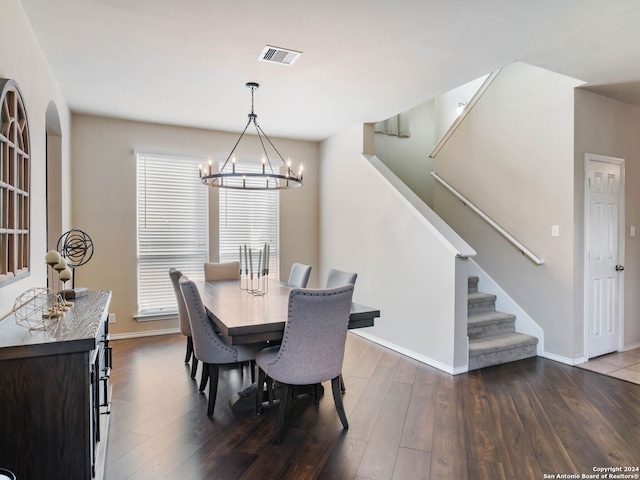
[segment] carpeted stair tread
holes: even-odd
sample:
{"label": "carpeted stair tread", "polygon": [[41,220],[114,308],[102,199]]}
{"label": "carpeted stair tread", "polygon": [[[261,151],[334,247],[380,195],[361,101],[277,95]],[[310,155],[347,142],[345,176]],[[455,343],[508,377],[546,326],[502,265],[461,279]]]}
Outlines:
{"label": "carpeted stair tread", "polygon": [[495,311],[496,295],[478,291],[479,278],[475,276],[469,276],[468,283],[468,308],[467,331],[469,342],[469,356],[468,369],[473,370],[536,356],[538,339],[532,336],[515,332],[516,315]]}
{"label": "carpeted stair tread", "polygon": [[485,293],[479,292],[472,292],[468,294],[468,314],[472,315],[485,312],[495,311],[495,307],[496,295],[492,294]]}
{"label": "carpeted stair tread", "polygon": [[475,339],[469,341],[469,356],[488,353],[492,353],[505,350],[537,345],[538,339],[535,337],[528,335],[514,332],[510,334],[505,334]]}
{"label": "carpeted stair tread", "polygon": [[502,312],[491,311],[468,315],[468,337],[472,339],[497,335],[502,334],[509,334],[515,332],[515,323],[516,319],[515,315]]}
{"label": "carpeted stair tread", "polygon": [[502,322],[506,320],[515,320],[516,316],[512,314],[503,312],[493,311],[487,312],[481,312],[468,315],[468,325],[474,325],[480,323],[497,323]]}
{"label": "carpeted stair tread", "polygon": [[494,301],[497,299],[496,295],[494,294],[479,292],[469,292],[468,295],[468,301],[469,303],[473,303],[489,301],[493,300]]}

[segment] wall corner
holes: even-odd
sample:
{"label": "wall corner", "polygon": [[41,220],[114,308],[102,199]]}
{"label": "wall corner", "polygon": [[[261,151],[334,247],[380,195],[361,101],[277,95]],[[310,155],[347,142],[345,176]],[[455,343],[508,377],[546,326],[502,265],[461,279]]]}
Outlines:
{"label": "wall corner", "polygon": [[374,123],[364,123],[363,126],[363,142],[362,153],[365,155],[375,155],[375,142]]}

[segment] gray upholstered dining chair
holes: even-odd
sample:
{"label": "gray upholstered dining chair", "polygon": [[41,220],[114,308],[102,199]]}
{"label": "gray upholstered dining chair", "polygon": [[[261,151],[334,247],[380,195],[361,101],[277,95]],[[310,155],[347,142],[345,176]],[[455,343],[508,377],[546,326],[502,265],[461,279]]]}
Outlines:
{"label": "gray upholstered dining chair", "polygon": [[332,269],[328,271],[327,279],[325,284],[325,288],[332,288],[343,285],[355,285],[357,277],[357,273],[347,272],[335,269]]}
{"label": "gray upholstered dining chair", "polygon": [[310,275],[312,267],[311,266],[295,262],[292,266],[289,277],[288,282],[289,287],[294,288],[306,288]]}
{"label": "gray upholstered dining chair", "polygon": [[195,357],[203,363],[202,379],[200,385],[200,389],[202,393],[209,382],[209,394],[207,414],[209,417],[213,416],[217,392],[219,365],[224,364],[237,364],[254,360],[256,352],[264,348],[264,344],[240,345],[235,346],[229,344],[215,332],[213,323],[208,317],[199,292],[195,283],[183,275],[180,280],[179,284],[185,303],[191,327]]}
{"label": "gray upholstered dining chair", "polygon": [[238,261],[233,261],[231,262],[225,262],[221,263],[207,262],[204,263],[204,277],[205,281],[240,280],[240,265]]}
{"label": "gray upholstered dining chair", "polygon": [[353,285],[346,285],[331,289],[292,289],[289,295],[288,316],[281,345],[267,348],[257,353],[255,359],[258,366],[258,385],[256,399],[256,412],[261,413],[262,407],[263,387],[266,376],[283,385],[279,409],[279,417],[275,443],[279,444],[283,437],[287,409],[291,396],[291,387],[298,385],[312,385],[331,380],[334,403],[344,429],[348,429],[348,423],[342,402],[339,386],[339,378],[342,368],[353,290]]}
{"label": "gray upholstered dining chair", "polygon": [[183,296],[179,286],[179,281],[183,274],[178,270],[170,267],[169,274],[175,294],[178,308],[179,324],[181,333],[187,337],[187,343],[185,361],[185,365],[192,361],[191,370],[191,378],[195,378],[197,369],[198,361],[193,354],[193,344],[190,324]]}
{"label": "gray upholstered dining chair", "polygon": [[[334,288],[338,286],[345,285],[355,285],[357,277],[357,273],[347,272],[335,269],[330,269],[328,273],[327,278],[325,285],[325,288]],[[343,377],[341,373],[340,378],[340,388],[342,393],[346,393],[346,389]]]}

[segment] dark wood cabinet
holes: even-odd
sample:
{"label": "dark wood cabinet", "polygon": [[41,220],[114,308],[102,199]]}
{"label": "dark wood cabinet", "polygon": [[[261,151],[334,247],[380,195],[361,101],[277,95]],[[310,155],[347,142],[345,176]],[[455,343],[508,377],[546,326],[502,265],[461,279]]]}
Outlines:
{"label": "dark wood cabinet", "polygon": [[87,296],[75,299],[75,304],[57,323],[45,331],[30,331],[16,324],[14,315],[0,321],[0,467],[13,471],[19,480],[40,479],[89,479],[102,476],[104,458],[98,452],[106,449],[106,436],[109,402],[109,388],[108,381],[111,358],[108,342],[108,308],[111,297],[111,292],[90,292]]}

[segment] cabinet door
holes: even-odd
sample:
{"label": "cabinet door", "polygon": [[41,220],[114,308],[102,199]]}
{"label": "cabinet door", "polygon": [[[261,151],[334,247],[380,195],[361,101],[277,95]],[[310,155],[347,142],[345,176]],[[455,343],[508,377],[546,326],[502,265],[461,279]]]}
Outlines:
{"label": "cabinet door", "polygon": [[18,478],[44,478],[53,480],[86,479],[91,478],[91,462],[89,449],[90,429],[88,419],[90,418],[89,407],[90,377],[88,351],[66,354],[4,360],[0,363],[0,386],[7,386],[0,397],[0,464],[15,473]]}

